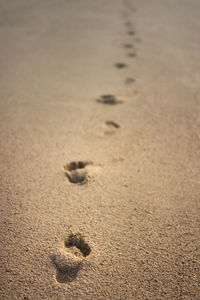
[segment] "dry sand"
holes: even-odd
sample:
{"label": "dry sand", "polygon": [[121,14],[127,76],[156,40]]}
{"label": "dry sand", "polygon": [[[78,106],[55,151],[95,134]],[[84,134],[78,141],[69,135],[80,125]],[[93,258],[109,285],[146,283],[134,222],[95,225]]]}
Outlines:
{"label": "dry sand", "polygon": [[1,231],[0,255],[1,259],[0,290],[0,299],[15,299],[38,300],[43,299],[199,299],[199,222],[200,170],[200,17],[200,0],[124,0],[22,0],[14,1],[0,0],[0,106],[1,112],[0,129]]}

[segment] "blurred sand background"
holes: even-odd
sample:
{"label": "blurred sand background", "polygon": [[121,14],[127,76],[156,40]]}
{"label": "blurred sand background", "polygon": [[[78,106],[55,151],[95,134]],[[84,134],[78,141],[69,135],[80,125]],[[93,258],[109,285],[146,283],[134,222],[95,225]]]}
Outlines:
{"label": "blurred sand background", "polygon": [[[1,262],[0,287],[0,299],[23,299],[27,300],[54,299],[199,299],[199,213],[200,177],[200,2],[196,0],[123,0],[17,0],[0,0],[0,175],[1,185],[0,226],[1,230],[0,253]],[[93,161],[93,166],[88,167],[88,182],[81,184],[71,183],[63,171],[63,166],[73,161]],[[81,235],[91,251],[86,257],[63,244],[72,233]],[[72,279],[63,283],[58,281],[59,264],[63,263],[70,274],[69,264],[80,264],[80,268]],[[124,102],[116,105],[106,105],[96,101],[101,95],[113,94]],[[125,68],[116,68],[115,63],[125,63]],[[112,122],[120,126],[115,128]]]}

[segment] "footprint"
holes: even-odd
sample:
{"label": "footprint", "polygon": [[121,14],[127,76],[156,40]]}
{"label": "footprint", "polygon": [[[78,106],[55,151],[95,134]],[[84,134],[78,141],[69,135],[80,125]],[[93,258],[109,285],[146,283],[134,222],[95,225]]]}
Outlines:
{"label": "footprint", "polygon": [[130,78],[132,77],[127,77],[125,81],[125,84],[130,84],[136,81],[134,80],[136,79]]}
{"label": "footprint", "polygon": [[131,23],[129,21],[125,21],[127,22],[124,22],[125,26],[131,26]]}
{"label": "footprint", "polygon": [[131,57],[136,57],[136,53],[132,52],[133,53],[128,53],[128,56]]}
{"label": "footprint", "polygon": [[110,128],[120,128],[120,126],[118,124],[113,121],[106,121],[105,124]]}
{"label": "footprint", "polygon": [[79,234],[70,234],[68,238],[65,242],[65,246],[68,248],[70,248],[74,247],[80,250],[80,251],[84,257],[88,256],[90,254],[91,250],[90,246],[86,243],[83,237]]}
{"label": "footprint", "polygon": [[[79,234],[70,234],[68,238],[64,243],[64,249],[59,250],[53,255],[51,257],[53,263],[56,268],[56,280],[60,283],[65,283],[73,281],[77,276],[83,262],[84,258],[90,254],[91,250],[90,246],[86,243],[83,237]],[[67,248],[71,250],[67,251]]]}
{"label": "footprint", "polygon": [[116,63],[115,66],[116,67],[121,69],[127,67],[127,64],[123,63]]}
{"label": "footprint", "polygon": [[126,33],[129,35],[133,35],[131,36],[135,35],[135,31],[131,30]]}
{"label": "footprint", "polygon": [[77,276],[78,271],[79,271],[81,266],[82,260],[79,256],[76,256],[72,253],[68,253],[63,250],[59,250],[59,252],[58,252],[51,257],[53,263],[56,268],[56,280],[60,283],[65,283],[73,281]]}
{"label": "footprint", "polygon": [[128,49],[133,48],[133,45],[131,44],[124,44],[124,48],[130,48]]}
{"label": "footprint", "polygon": [[120,128],[120,124],[119,126],[116,122],[112,121],[106,121],[105,124],[107,127],[109,129],[105,131],[104,134],[109,135],[114,134],[116,130]]}
{"label": "footprint", "polygon": [[128,22],[124,22],[124,25],[129,28],[133,26],[132,25],[131,22],[127,21]]}
{"label": "footprint", "polygon": [[92,165],[94,163],[87,161],[73,161],[64,166],[64,171],[66,175],[71,183],[82,183],[82,184],[87,182],[88,178],[88,172],[87,167],[88,165]]}
{"label": "footprint", "polygon": [[110,94],[106,95],[102,95],[99,99],[96,100],[97,102],[109,105],[114,105],[118,104],[123,103],[123,101],[116,98],[117,97],[113,95],[109,95]]}
{"label": "footprint", "polygon": [[88,179],[92,179],[95,174],[99,171],[101,165],[99,164],[97,165],[96,163],[94,166],[93,162],[89,161],[73,161],[64,166],[64,172],[70,182],[76,184],[84,184],[90,180]]}
{"label": "footprint", "polygon": [[92,162],[85,161],[87,162],[81,161],[73,161],[68,164],[64,166],[64,171],[66,175],[71,183],[85,183],[87,180],[87,175],[88,173],[86,169],[87,166],[92,164]]}

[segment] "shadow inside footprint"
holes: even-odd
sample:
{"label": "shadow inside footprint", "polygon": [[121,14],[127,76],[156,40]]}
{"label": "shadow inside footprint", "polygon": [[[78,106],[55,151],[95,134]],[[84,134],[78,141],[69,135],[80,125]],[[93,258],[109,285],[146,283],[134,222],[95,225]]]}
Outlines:
{"label": "shadow inside footprint", "polygon": [[56,280],[60,283],[65,283],[73,281],[77,276],[79,269],[78,267],[77,270],[71,270],[69,274],[68,272],[63,272],[57,271],[56,278]]}
{"label": "shadow inside footprint", "polygon": [[116,62],[115,67],[121,69],[127,67],[127,64],[123,63],[117,63]]}
{"label": "shadow inside footprint", "polygon": [[112,121],[106,121],[105,124],[107,128],[107,130],[103,133],[106,135],[110,135],[114,134],[116,130],[120,128],[120,124],[119,126],[116,122]]}
{"label": "shadow inside footprint", "polygon": [[53,263],[56,268],[56,280],[60,283],[65,283],[73,281],[77,276],[78,272],[80,269],[82,260],[78,257],[77,257],[73,254],[69,253],[65,253],[62,251],[59,252],[59,253],[52,255],[51,259]]}
{"label": "shadow inside footprint", "polygon": [[114,105],[123,103],[123,101],[116,98],[116,96],[112,95],[103,95],[98,99],[96,100],[97,102],[102,103],[108,105]]}
{"label": "shadow inside footprint", "polygon": [[81,169],[85,168],[88,164],[91,164],[91,162],[77,161],[79,162],[74,161],[72,162],[71,162],[65,166],[66,169],[70,171],[73,171],[77,169]]}
{"label": "shadow inside footprint", "polygon": [[77,161],[79,162],[74,161],[64,166],[64,170],[65,174],[71,183],[82,183],[82,184],[86,182],[87,180],[87,175],[88,173],[85,167],[92,164],[92,162],[85,161],[87,162],[81,161]]}
{"label": "shadow inside footprint", "polygon": [[105,124],[110,128],[120,128],[120,126],[118,124],[113,121],[106,121]]}
{"label": "shadow inside footprint", "polygon": [[80,250],[80,251],[84,257],[88,256],[90,254],[91,250],[90,246],[86,243],[83,237],[79,234],[70,234],[68,238],[65,242],[65,246],[68,248],[75,247]]}

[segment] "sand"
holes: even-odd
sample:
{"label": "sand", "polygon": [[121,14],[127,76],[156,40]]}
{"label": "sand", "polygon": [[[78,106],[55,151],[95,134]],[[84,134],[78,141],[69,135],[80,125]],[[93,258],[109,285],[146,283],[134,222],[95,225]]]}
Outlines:
{"label": "sand", "polygon": [[12,1],[0,0],[0,39],[1,43],[0,60],[0,178],[1,182],[0,251],[1,264],[0,285],[0,299],[46,300],[85,299],[199,299],[199,249],[200,143],[200,39],[199,0],[139,0],[57,0],[24,0]]}

